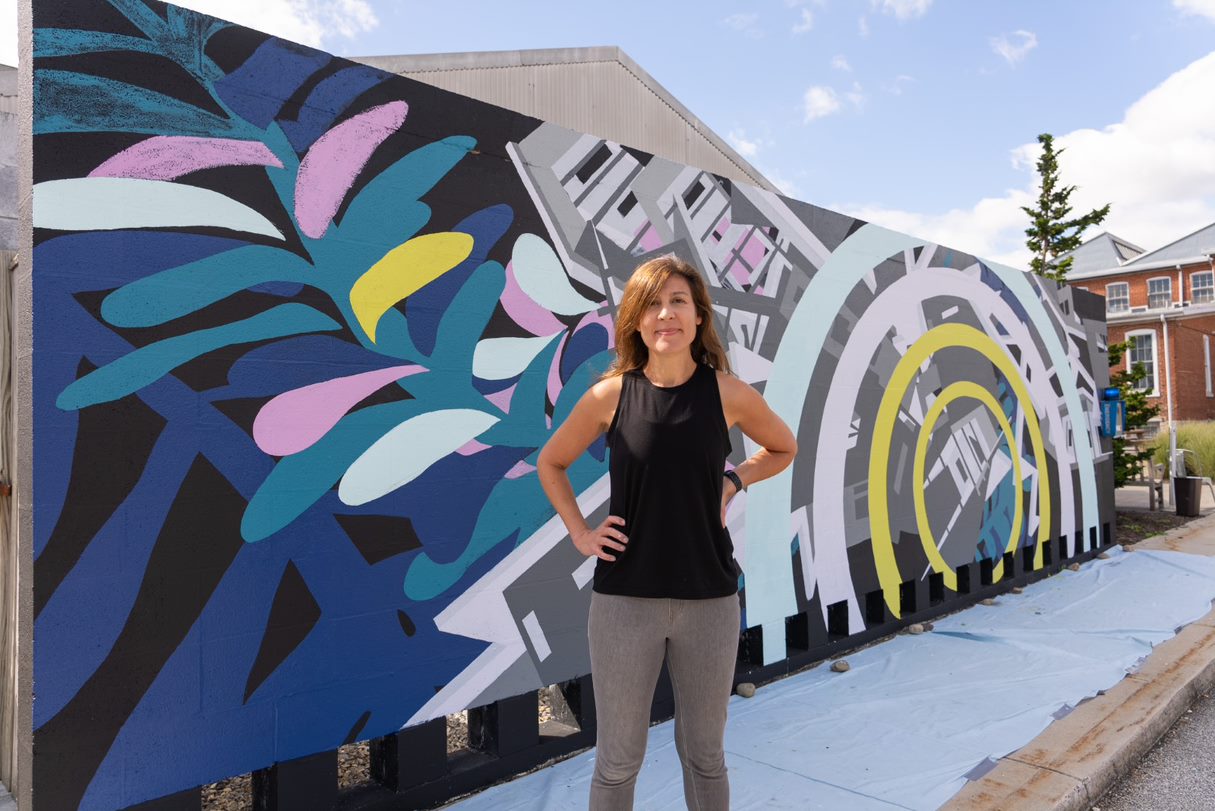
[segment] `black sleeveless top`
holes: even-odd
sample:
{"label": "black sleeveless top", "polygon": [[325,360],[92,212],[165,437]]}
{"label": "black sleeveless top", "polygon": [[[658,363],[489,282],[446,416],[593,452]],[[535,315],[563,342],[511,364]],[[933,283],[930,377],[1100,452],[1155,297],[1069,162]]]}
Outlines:
{"label": "black sleeveless top", "polygon": [[740,571],[734,559],[732,542],[720,519],[724,466],[731,447],[714,368],[700,364],[688,381],[667,389],[652,385],[640,370],[623,375],[619,403],[606,437],[610,451],[610,514],[622,517],[626,524],[619,528],[629,539],[624,552],[609,551],[618,558],[613,562],[598,559],[594,574],[594,591],[607,594],[657,598],[704,599],[737,594]]}

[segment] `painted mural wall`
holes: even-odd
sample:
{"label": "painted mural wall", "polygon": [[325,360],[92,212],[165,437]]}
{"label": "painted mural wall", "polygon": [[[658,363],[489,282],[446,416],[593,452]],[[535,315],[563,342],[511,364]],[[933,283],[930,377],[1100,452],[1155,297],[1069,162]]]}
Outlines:
{"label": "painted mural wall", "polygon": [[[956,568],[989,558],[999,580],[1006,550],[1042,563],[1045,542],[1066,553],[1112,517],[1108,448],[1097,433],[1095,393],[1106,381],[1103,311],[1084,294],[911,237],[152,0],[41,0],[34,4],[34,314],[35,796],[40,807],[122,807],[586,674],[585,620],[592,564],[569,544],[535,477],[536,452],[611,358],[613,307],[632,268],[651,255],[675,251],[705,272],[733,365],[796,431],[801,453],[791,470],[739,497],[728,521],[744,573],[745,627],[762,626],[765,662],[783,658],[785,616],[846,611],[851,633],[901,616],[909,593],[957,589]],[[607,461],[601,440],[570,471],[585,513],[598,518],[607,508]],[[736,464],[749,448],[735,435]]]}

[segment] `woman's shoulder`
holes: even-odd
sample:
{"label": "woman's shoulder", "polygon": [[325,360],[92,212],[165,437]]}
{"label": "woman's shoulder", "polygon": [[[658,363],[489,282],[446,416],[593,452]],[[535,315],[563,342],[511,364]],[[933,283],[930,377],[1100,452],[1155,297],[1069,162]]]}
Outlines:
{"label": "woman's shoulder", "polygon": [[614,374],[600,379],[591,386],[589,390],[590,395],[596,399],[613,398],[617,398],[622,390],[624,374]]}
{"label": "woman's shoulder", "polygon": [[756,391],[749,385],[733,374],[719,370],[714,370],[719,390],[724,400],[726,397],[735,398],[742,396],[747,396],[748,392]]}

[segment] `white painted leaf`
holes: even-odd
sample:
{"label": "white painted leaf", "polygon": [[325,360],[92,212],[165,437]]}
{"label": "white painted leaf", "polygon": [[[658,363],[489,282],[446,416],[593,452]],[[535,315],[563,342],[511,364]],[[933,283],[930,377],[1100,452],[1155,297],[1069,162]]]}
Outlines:
{"label": "white painted leaf", "polygon": [[364,504],[398,489],[419,476],[433,464],[452,453],[499,421],[497,417],[474,409],[449,409],[422,414],[397,425],[372,445],[350,465],[339,484],[338,495],[343,503],[354,506]]}
{"label": "white painted leaf", "polygon": [[555,336],[543,336],[539,337],[512,337],[485,339],[478,342],[473,354],[473,371],[475,376],[484,380],[502,380],[514,377],[525,371],[535,357],[549,345]]}
{"label": "white painted leaf", "polygon": [[217,192],[176,182],[133,178],[87,177],[42,182],[33,186],[34,226],[41,228],[69,231],[81,231],[202,226],[220,228],[282,239],[283,235],[269,220],[251,208]]}
{"label": "white painted leaf", "polygon": [[536,303],[552,312],[565,315],[580,314],[596,309],[599,303],[587,300],[573,288],[559,258],[546,241],[537,235],[524,233],[516,240],[512,253],[512,269],[519,287]]}

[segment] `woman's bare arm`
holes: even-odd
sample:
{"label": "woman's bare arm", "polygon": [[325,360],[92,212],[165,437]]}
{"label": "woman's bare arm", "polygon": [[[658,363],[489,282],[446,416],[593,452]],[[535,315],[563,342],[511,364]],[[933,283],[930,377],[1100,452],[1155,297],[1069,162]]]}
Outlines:
{"label": "woman's bare arm", "polygon": [[622,380],[618,376],[599,381],[584,394],[565,421],[559,426],[542,449],[537,460],[537,474],[545,493],[561,518],[577,548],[584,554],[597,556],[610,561],[615,559],[607,550],[623,551],[627,537],[614,526],[623,525],[623,519],[610,515],[598,527],[590,528],[579,507],[567,473],[568,469],[609,426],[619,401]]}
{"label": "woman's bare arm", "polygon": [[[760,450],[734,469],[745,487],[776,475],[790,465],[797,452],[797,442],[791,430],[770,408],[759,393],[749,385],[735,377],[719,373],[718,378],[727,426],[737,425],[747,437],[760,446]],[[726,488],[730,498],[733,494],[733,484],[727,481]]]}

